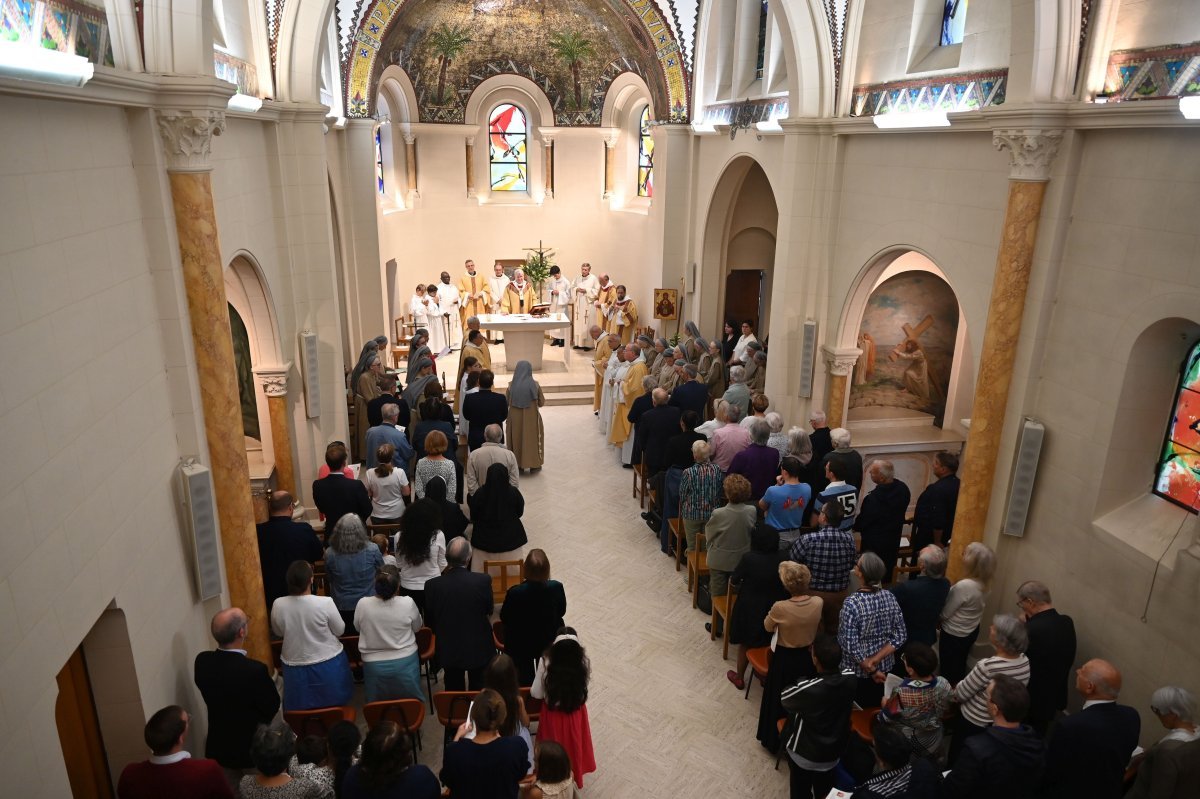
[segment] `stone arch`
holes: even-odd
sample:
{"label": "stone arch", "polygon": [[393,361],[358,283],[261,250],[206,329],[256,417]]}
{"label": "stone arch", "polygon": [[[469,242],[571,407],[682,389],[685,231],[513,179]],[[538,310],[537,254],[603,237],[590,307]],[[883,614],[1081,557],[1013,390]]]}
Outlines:
{"label": "stone arch", "polygon": [[902,274],[914,272],[928,273],[944,283],[953,294],[957,305],[957,327],[954,338],[952,357],[948,376],[942,427],[953,427],[960,418],[970,417],[974,382],[974,367],[971,350],[969,321],[962,302],[960,292],[951,279],[928,252],[910,244],[898,244],[884,249],[871,258],[854,279],[846,295],[831,345],[840,348],[857,347],[859,334],[870,298],[885,281]]}
{"label": "stone arch", "polygon": [[[760,335],[765,334],[769,324],[770,305],[766,300],[770,293],[774,267],[775,247],[778,224],[778,208],[775,190],[761,164],[752,156],[740,154],[728,162],[714,188],[706,218],[698,293],[700,325],[713,333],[719,331],[729,304],[730,274],[740,270],[730,260],[731,252],[738,259],[745,251],[740,245],[751,244],[751,239],[769,237],[770,253],[748,267],[763,272],[756,313],[748,314],[759,321]],[[755,229],[760,233],[746,233]]]}
{"label": "stone arch", "polygon": [[[252,369],[279,366],[283,361],[279,339],[277,319],[268,284],[256,259],[246,250],[238,250],[224,271],[225,290],[228,302],[241,319],[246,328]],[[272,453],[272,445],[269,410],[265,393],[261,389],[252,371],[249,376],[257,416],[259,436],[247,436],[247,450],[251,452]]]}
{"label": "stone arch", "polygon": [[[334,7],[334,0],[308,0],[304,2],[291,2],[284,4],[277,38],[275,80],[278,99],[295,102],[320,102],[320,53],[326,29]],[[343,81],[349,83],[344,74]],[[354,114],[359,117],[368,114]]]}
{"label": "stone arch", "polygon": [[531,136],[535,128],[547,127],[555,125],[555,113],[551,99],[539,84],[528,78],[513,74],[497,74],[483,81],[474,87],[465,105],[463,122],[469,126],[481,126],[486,133],[489,112],[500,102],[511,102],[521,107],[527,113]]}
{"label": "stone arch", "polygon": [[642,76],[633,71],[624,71],[611,80],[605,91],[603,104],[600,115],[600,127],[620,127],[632,108],[647,104],[651,106],[651,119],[655,118],[655,111],[649,87]]}

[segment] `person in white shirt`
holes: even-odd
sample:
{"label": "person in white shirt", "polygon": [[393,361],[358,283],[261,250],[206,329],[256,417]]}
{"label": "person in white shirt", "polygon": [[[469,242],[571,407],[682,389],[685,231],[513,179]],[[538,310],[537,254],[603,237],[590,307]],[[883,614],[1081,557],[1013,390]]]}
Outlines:
{"label": "person in white shirt", "polygon": [[413,599],[407,596],[398,596],[401,584],[400,571],[394,566],[384,566],[375,577],[375,595],[360,599],[355,610],[354,621],[359,633],[359,649],[363,662],[365,702],[411,698],[424,699],[420,677],[420,667],[416,635],[422,626],[422,618]]}
{"label": "person in white shirt", "polygon": [[410,485],[403,468],[394,467],[395,447],[392,443],[384,443],[378,447],[376,454],[378,465],[366,471],[366,485],[372,501],[372,522],[376,524],[395,524],[403,516],[405,509],[404,498],[410,496]]}
{"label": "person in white shirt", "polygon": [[[487,278],[490,296],[489,313],[495,315],[500,313],[500,302],[507,288],[511,281],[505,273],[503,265],[495,262],[493,275]],[[503,343],[502,334],[497,330],[497,337],[493,339],[494,343]]]}
{"label": "person in white shirt", "polygon": [[442,306],[437,284],[428,284],[426,291],[426,296],[430,301],[428,308],[429,315],[430,345],[432,352],[437,356],[449,349],[449,321]]}
{"label": "person in white shirt", "polygon": [[424,589],[426,581],[440,575],[447,567],[446,544],[443,532],[437,528],[441,517],[441,508],[431,499],[420,499],[412,504],[406,512],[401,522],[401,532],[396,535],[395,544],[397,564],[400,574],[401,592],[415,601],[422,614],[425,609]]}
{"label": "person in white shirt", "polygon": [[747,359],[746,350],[751,341],[757,341],[754,333],[752,320],[744,320],[741,325],[741,335],[738,341],[735,345],[732,359],[728,362],[727,366],[738,365],[744,365]]}
{"label": "person in white shirt", "polygon": [[462,299],[458,287],[451,282],[451,275],[444,270],[440,276],[441,283],[438,287],[439,300],[443,313],[449,316],[450,336],[448,344],[453,351],[461,349],[463,333],[460,319]]}
{"label": "person in white shirt", "polygon": [[345,623],[332,597],[312,595],[313,568],[307,561],[297,560],[288,568],[286,579],[289,595],[276,599],[270,614],[272,632],[283,638],[281,658],[283,665],[285,711],[348,705],[353,693],[353,681],[348,662],[339,637],[345,630]]}
{"label": "person in white shirt", "polygon": [[[571,287],[569,281],[562,277],[561,271],[558,266],[552,266],[550,270],[550,279],[546,285],[547,298],[550,306],[549,310],[551,314],[563,313],[568,315],[571,302]],[[552,338],[551,346],[565,347],[565,338]],[[561,330],[556,332],[561,334]]]}
{"label": "person in white shirt", "polygon": [[594,304],[598,298],[599,284],[597,277],[591,274],[591,265],[584,262],[581,266],[581,276],[572,283],[570,296],[574,309],[572,327],[573,349],[592,350],[590,329],[597,321]]}
{"label": "person in white shirt", "polygon": [[949,593],[940,616],[941,630],[939,641],[940,673],[952,684],[956,684],[967,675],[967,658],[978,636],[980,622],[988,594],[990,582],[995,570],[995,556],[992,550],[980,542],[973,542],[967,546],[962,559],[965,576],[953,585]]}
{"label": "person in white shirt", "polygon": [[410,299],[410,309],[417,327],[420,328],[428,328],[430,321],[430,302],[427,296],[425,284],[417,284],[414,295]]}
{"label": "person in white shirt", "polygon": [[619,345],[619,338],[614,334],[608,334],[609,346],[613,348],[604,376],[601,406],[599,413],[600,429],[606,440],[612,424],[615,402],[616,386],[623,379],[629,365],[625,363],[626,353],[625,348]]}

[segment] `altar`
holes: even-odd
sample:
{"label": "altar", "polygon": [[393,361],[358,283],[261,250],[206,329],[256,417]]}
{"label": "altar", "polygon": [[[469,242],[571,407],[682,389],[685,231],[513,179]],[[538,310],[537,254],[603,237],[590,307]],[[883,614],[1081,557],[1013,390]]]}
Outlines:
{"label": "altar", "polygon": [[[511,371],[520,360],[528,360],[535,372],[542,368],[544,335],[546,331],[570,328],[570,319],[563,313],[555,313],[542,317],[534,317],[528,314],[484,314],[478,316],[481,328],[503,333],[506,367]],[[564,359],[569,359],[571,351],[570,347],[564,347]]]}

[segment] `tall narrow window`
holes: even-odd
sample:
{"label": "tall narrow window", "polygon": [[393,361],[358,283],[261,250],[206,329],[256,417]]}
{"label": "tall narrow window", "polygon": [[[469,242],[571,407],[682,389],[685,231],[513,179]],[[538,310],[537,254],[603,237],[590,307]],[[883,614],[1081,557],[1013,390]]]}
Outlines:
{"label": "tall narrow window", "polygon": [[649,105],[643,109],[640,120],[639,154],[638,161],[638,196],[650,198],[653,196],[653,159],[654,143],[651,133]]}
{"label": "tall narrow window", "polygon": [[1200,342],[1189,351],[1182,368],[1180,382],[1154,484],[1154,493],[1186,508],[1194,513],[1200,513]]}
{"label": "tall narrow window", "polygon": [[768,4],[767,0],[761,0],[758,30],[757,45],[756,68],[756,79],[761,80],[764,76],[766,35],[767,29]]}
{"label": "tall narrow window", "polygon": [[942,46],[961,44],[963,40],[965,25],[965,18],[967,14],[968,0],[944,0],[944,6],[940,42]]}
{"label": "tall narrow window", "polygon": [[525,114],[516,106],[511,104],[501,104],[492,111],[489,122],[489,142],[490,186],[493,191],[527,191],[528,180],[527,125]]}
{"label": "tall narrow window", "polygon": [[381,130],[377,127],[375,131],[374,139],[375,155],[375,170],[377,186],[377,192],[381,195],[385,194],[384,166],[383,161],[383,155],[381,135]]}

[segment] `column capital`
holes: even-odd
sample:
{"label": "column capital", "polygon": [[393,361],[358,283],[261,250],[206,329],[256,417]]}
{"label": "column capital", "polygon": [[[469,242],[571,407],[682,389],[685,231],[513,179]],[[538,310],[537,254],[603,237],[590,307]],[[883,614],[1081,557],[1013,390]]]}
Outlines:
{"label": "column capital", "polygon": [[838,376],[848,376],[862,353],[862,349],[854,347],[833,347],[822,345],[821,350],[831,375]]}
{"label": "column capital", "polygon": [[415,144],[417,138],[416,135],[410,132],[406,132],[402,134],[402,135],[406,145],[411,145]]}
{"label": "column capital", "polygon": [[156,120],[163,143],[168,172],[206,172],[212,169],[210,154],[212,137],[224,132],[226,123],[224,111],[210,109],[188,111],[174,110],[161,110],[156,112]]}
{"label": "column capital", "polygon": [[1063,137],[1063,131],[1059,129],[1002,129],[993,131],[993,145],[998,150],[1008,150],[1010,158],[1010,179],[1033,182],[1043,182],[1048,180],[1051,166]]}
{"label": "column capital", "polygon": [[293,363],[289,362],[281,365],[255,367],[253,371],[265,393],[269,397],[281,397],[287,395],[288,385],[288,377]]}

